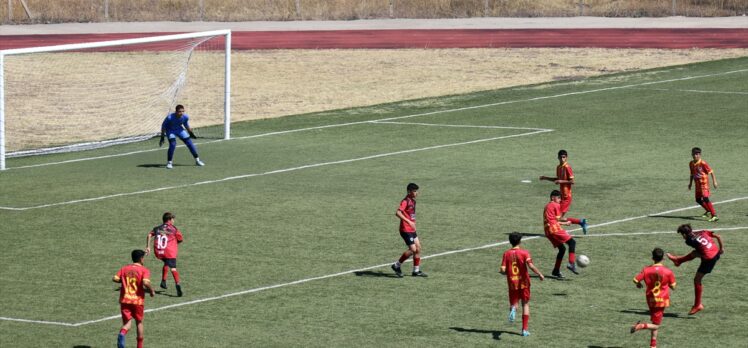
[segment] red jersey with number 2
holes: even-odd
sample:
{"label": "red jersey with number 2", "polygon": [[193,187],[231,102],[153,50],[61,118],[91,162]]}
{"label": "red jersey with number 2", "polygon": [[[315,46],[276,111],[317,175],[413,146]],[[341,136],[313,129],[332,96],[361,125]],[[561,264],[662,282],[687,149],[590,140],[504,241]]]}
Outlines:
{"label": "red jersey with number 2", "polygon": [[156,227],[148,233],[154,238],[154,252],[156,257],[160,259],[176,259],[178,251],[178,243],[183,241],[183,236],[179,230],[176,227],[169,223],[165,223]]}
{"label": "red jersey with number 2", "polygon": [[510,290],[516,290],[528,288],[530,287],[530,279],[527,266],[530,261],[531,263],[531,256],[528,250],[520,249],[519,246],[506,251],[503,255],[502,262],[502,266],[504,267],[508,284]]}
{"label": "red jersey with number 2", "polygon": [[706,230],[700,231],[694,231],[693,236],[686,239],[686,244],[696,249],[699,253],[702,259],[708,260],[712,259],[719,254],[719,245],[714,241],[713,237],[714,235],[712,231]]}
{"label": "red jersey with number 2", "polygon": [[114,278],[121,281],[120,296],[119,302],[123,304],[143,305],[145,297],[144,283],[150,283],[150,271],[141,264],[135,263],[122,267],[118,272]]}
{"label": "red jersey with number 2", "polygon": [[675,276],[671,270],[660,263],[657,263],[643,268],[641,272],[635,276],[634,281],[637,283],[644,281],[646,285],[646,296],[647,302],[650,308],[664,308],[670,306],[670,298],[669,289],[676,284]]}
{"label": "red jersey with number 2", "polygon": [[[416,221],[416,201],[407,195],[401,202],[398,209],[400,211],[409,219],[414,222]],[[399,227],[399,231],[409,233],[416,232],[416,229],[401,219]]]}

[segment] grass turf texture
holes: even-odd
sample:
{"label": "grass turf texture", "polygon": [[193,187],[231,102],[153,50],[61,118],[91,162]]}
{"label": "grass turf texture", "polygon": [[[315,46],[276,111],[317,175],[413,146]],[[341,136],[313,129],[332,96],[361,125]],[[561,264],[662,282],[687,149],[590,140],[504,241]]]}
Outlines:
{"label": "grass turf texture", "polygon": [[[418,228],[427,255],[505,242],[509,231],[542,234],[541,211],[554,185],[536,179],[554,173],[557,149],[567,148],[578,181],[570,216],[590,218],[592,225],[692,206],[694,194],[686,190],[691,146],[701,146],[721,185],[713,194],[713,202],[748,196],[748,178],[744,176],[745,94],[683,92],[693,90],[748,93],[747,72],[724,73],[748,69],[748,59],[744,58],[561,83],[548,84],[235,124],[234,137],[425,113],[571,93],[577,94],[404,118],[395,121],[440,124],[546,128],[553,132],[398,154],[393,152],[531,132],[527,130],[443,127],[367,123],[197,145],[208,166],[195,168],[186,149],[177,149],[175,170],[164,170],[165,150],[125,156],[0,172],[0,206],[18,208],[182,185],[383,154],[387,156],[92,201],[18,211],[0,210],[0,231],[3,241],[0,302],[0,317],[76,323],[119,315],[116,287],[109,278],[128,261],[130,249],[143,247],[147,230],[158,222],[163,211],[173,211],[186,238],[178,260],[186,297],[176,299],[171,278],[169,290],[147,300],[146,308],[155,308],[389,263],[404,249],[393,213],[409,181],[419,183]],[[689,222],[696,228],[748,227],[746,199],[715,205],[721,220],[715,224],[697,219],[702,209],[685,210],[592,228],[590,234],[669,231],[673,233],[578,239],[578,252],[590,256],[592,263],[579,277],[567,273],[567,281],[534,281],[529,338],[519,337],[520,323],[507,324],[506,280],[496,272],[505,245],[425,259],[422,267],[432,277],[394,279],[386,266],[340,276],[146,313],[146,344],[151,347],[298,346],[395,346],[405,342],[418,346],[474,346],[478,345],[622,347],[646,345],[648,333],[628,334],[629,325],[648,318],[643,290],[635,289],[630,279],[647,263],[654,245],[682,255],[690,250],[674,231],[678,224]],[[723,231],[727,251],[713,273],[705,277],[704,312],[687,317],[693,298],[692,280],[698,261],[674,269],[679,283],[658,340],[661,347],[700,347],[711,342],[737,347],[748,338],[742,327],[748,305],[743,296],[746,230]],[[112,346],[121,321],[114,319],[73,327],[0,320],[0,346]],[[11,168],[125,151],[152,149],[155,141],[96,151],[8,160]],[[555,253],[546,239],[538,238],[524,241],[542,272],[550,273]],[[147,260],[155,285],[160,277],[160,264],[150,256]],[[579,92],[631,85],[639,86],[588,93]],[[688,76],[716,75],[690,80]]]}

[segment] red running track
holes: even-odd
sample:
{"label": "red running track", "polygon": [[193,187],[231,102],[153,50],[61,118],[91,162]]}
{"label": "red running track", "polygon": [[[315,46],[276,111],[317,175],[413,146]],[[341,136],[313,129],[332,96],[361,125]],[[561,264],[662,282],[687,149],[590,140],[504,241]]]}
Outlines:
{"label": "red running track", "polygon": [[[679,49],[702,48],[748,48],[748,29],[446,29],[408,30],[350,30],[328,31],[272,31],[232,32],[232,47],[236,50],[265,49],[352,49],[375,48],[387,49],[408,48],[505,48],[571,47],[624,48],[656,48]],[[169,33],[118,33],[114,34],[77,34],[0,36],[0,49],[4,49],[113,40],[138,37],[173,34]],[[157,45],[146,49],[158,50]]]}

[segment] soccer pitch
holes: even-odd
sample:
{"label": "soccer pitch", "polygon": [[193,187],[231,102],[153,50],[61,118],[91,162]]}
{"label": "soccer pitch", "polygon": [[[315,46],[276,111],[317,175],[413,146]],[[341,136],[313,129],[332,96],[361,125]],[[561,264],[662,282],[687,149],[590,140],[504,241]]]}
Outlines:
{"label": "soccer pitch", "polygon": [[[678,283],[658,337],[659,347],[742,346],[748,339],[744,326],[748,305],[745,295],[748,240],[748,179],[745,162],[748,107],[748,57],[573,81],[536,85],[234,124],[232,141],[201,140],[197,145],[206,167],[195,167],[186,148],[178,147],[173,171],[164,169],[166,148],[155,150],[157,140],[86,152],[8,159],[9,170],[0,173],[0,235],[3,241],[0,275],[0,347],[93,347],[114,345],[120,325],[117,286],[110,280],[134,248],[144,248],[147,230],[159,223],[162,212],[172,211],[186,241],[180,246],[179,265],[185,297],[175,297],[171,275],[168,290],[146,299],[145,344],[152,347],[302,346],[384,346],[639,347],[648,344],[649,333],[628,334],[629,325],[649,318],[643,292],[630,281],[648,263],[653,246],[681,255],[691,250],[674,231],[683,222],[722,234],[726,250],[713,272],[704,278],[704,311],[688,317],[693,298],[692,280],[698,260],[674,269]],[[589,218],[590,235],[577,237],[577,253],[588,255],[592,264],[577,276],[567,273],[564,280],[533,278],[529,337],[519,337],[520,323],[509,324],[506,279],[497,272],[509,231],[524,232],[523,247],[530,250],[539,269],[548,276],[556,253],[543,235],[541,211],[555,185],[537,180],[539,175],[554,175],[557,150],[566,148],[577,182],[569,216]],[[418,230],[426,255],[421,265],[430,278],[394,278],[389,266],[405,248],[397,232],[395,210],[409,182],[419,183]],[[720,184],[711,197],[721,221],[705,222],[687,186],[691,147],[701,147]],[[161,263],[150,256],[145,260],[157,285]],[[135,346],[134,328],[128,336],[128,346]],[[411,263],[402,266],[409,275]]]}

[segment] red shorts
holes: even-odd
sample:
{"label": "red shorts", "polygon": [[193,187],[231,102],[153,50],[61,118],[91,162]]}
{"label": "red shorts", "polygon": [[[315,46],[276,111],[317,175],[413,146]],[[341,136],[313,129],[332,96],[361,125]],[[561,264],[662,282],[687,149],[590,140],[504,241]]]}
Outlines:
{"label": "red shorts", "polygon": [[699,189],[697,188],[695,192],[695,195],[696,199],[705,198],[711,197],[710,196],[710,191],[708,188],[704,189]]}
{"label": "red shorts", "polygon": [[554,233],[550,233],[546,228],[545,234],[548,239],[552,244],[555,248],[557,248],[572,238],[568,233],[568,232],[562,229],[559,230]]}
{"label": "red shorts", "polygon": [[572,202],[572,195],[570,194],[567,196],[562,196],[560,203],[560,210],[562,214],[563,214],[567,213],[569,209]]}
{"label": "red shorts", "polygon": [[652,323],[652,324],[659,325],[662,323],[665,308],[663,307],[650,307],[650,319]]}
{"label": "red shorts", "polygon": [[510,305],[516,305],[520,300],[525,302],[525,303],[530,301],[531,292],[529,286],[528,288],[520,289],[509,289],[509,299]]}
{"label": "red shorts", "polygon": [[121,314],[124,325],[129,321],[134,318],[138,322],[142,322],[144,317],[144,305],[126,304],[120,302]]}

